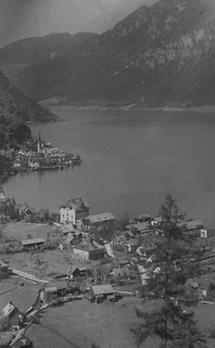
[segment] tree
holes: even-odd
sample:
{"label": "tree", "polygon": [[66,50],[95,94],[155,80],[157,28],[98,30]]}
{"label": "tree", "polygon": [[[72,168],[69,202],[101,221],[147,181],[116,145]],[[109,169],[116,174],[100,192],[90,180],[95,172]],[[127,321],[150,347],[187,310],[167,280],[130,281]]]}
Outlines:
{"label": "tree", "polygon": [[41,209],[38,214],[39,221],[43,223],[47,223],[49,221],[50,217],[50,213],[48,209]]}
{"label": "tree", "polygon": [[14,122],[10,125],[9,132],[9,138],[11,143],[15,148],[17,144],[23,144],[23,142],[31,137],[31,131],[30,129],[25,123],[21,122]]}
{"label": "tree", "polygon": [[185,285],[188,279],[195,277],[200,275],[200,268],[199,259],[201,256],[199,250],[195,250],[193,239],[188,236],[182,223],[183,217],[180,213],[176,203],[170,195],[168,195],[165,202],[161,207],[160,214],[162,218],[162,223],[155,229],[156,239],[156,247],[154,255],[154,266],[150,274],[145,291],[148,294],[149,300],[154,300],[158,308],[150,313],[137,312],[138,316],[143,319],[142,323],[134,330],[137,336],[138,345],[151,336],[157,335],[161,340],[160,348],[200,348],[207,347],[202,335],[199,331],[196,323],[194,319],[194,314],[189,308],[197,303],[197,298],[193,296],[191,297],[187,291]]}
{"label": "tree", "polygon": [[127,210],[125,210],[119,220],[119,222],[122,228],[125,228],[129,223],[129,216]]}

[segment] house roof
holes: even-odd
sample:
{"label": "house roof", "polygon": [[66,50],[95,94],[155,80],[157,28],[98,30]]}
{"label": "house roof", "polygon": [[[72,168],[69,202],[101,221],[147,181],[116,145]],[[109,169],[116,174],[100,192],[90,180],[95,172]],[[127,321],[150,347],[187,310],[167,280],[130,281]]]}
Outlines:
{"label": "house roof", "polygon": [[89,205],[80,198],[79,197],[77,198],[69,198],[65,203],[60,206],[60,208],[68,208],[72,209],[77,210],[89,209]]}
{"label": "house roof", "polygon": [[135,216],[135,220],[142,220],[142,222],[147,221],[151,219],[151,215],[147,214],[142,214],[140,215],[136,217]]}
{"label": "house roof", "polygon": [[103,285],[96,285],[91,287],[93,288],[91,288],[94,294],[94,295],[98,295],[109,294],[114,292],[114,290],[112,286],[113,285],[107,284]]}
{"label": "house roof", "polygon": [[0,268],[10,267],[8,266],[10,265],[2,260],[0,260]]}
{"label": "house roof", "polygon": [[57,292],[57,287],[55,286],[51,286],[49,287],[45,287],[45,292],[48,293],[53,293]]}
{"label": "house roof", "polygon": [[70,244],[75,238],[75,236],[71,233],[70,232],[65,241],[66,244]]}
{"label": "house roof", "polygon": [[22,244],[25,246],[37,244],[41,244],[45,243],[45,240],[42,238],[36,238],[32,239],[22,240]]}
{"label": "house roof", "polygon": [[201,220],[197,219],[196,220],[184,221],[180,221],[178,224],[179,227],[184,227],[187,231],[192,230],[198,229],[204,226],[204,224]]}
{"label": "house roof", "polygon": [[162,221],[162,217],[160,216],[158,217],[154,217],[152,220],[157,223],[161,223]]}
{"label": "house roof", "polygon": [[9,302],[2,310],[4,316],[7,317],[11,315],[14,311],[15,310],[17,309],[13,304],[12,302]]}
{"label": "house roof", "polygon": [[186,229],[188,230],[197,229],[204,226],[203,222],[200,220],[191,220],[193,221],[188,221],[186,224]]}
{"label": "house roof", "polygon": [[85,218],[84,220],[90,222],[88,223],[95,224],[101,222],[106,222],[115,220],[115,216],[111,213],[110,212],[106,212],[104,213],[93,215],[91,215]]}
{"label": "house roof", "polygon": [[14,332],[2,332],[0,338],[0,347],[9,345],[9,344],[13,338],[14,336]]}
{"label": "house roof", "polygon": [[149,226],[149,222],[143,221],[145,222],[139,222],[127,225],[126,227],[129,231],[144,232],[145,232],[145,233],[150,231]]}

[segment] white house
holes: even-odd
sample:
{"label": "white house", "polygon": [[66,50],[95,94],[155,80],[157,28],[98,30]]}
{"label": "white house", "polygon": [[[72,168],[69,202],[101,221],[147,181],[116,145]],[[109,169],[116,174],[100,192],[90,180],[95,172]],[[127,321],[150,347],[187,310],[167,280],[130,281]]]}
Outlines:
{"label": "white house", "polygon": [[60,221],[62,224],[71,223],[76,226],[78,220],[80,220],[89,215],[89,206],[80,198],[70,198],[70,199],[66,201],[66,203],[60,206]]}

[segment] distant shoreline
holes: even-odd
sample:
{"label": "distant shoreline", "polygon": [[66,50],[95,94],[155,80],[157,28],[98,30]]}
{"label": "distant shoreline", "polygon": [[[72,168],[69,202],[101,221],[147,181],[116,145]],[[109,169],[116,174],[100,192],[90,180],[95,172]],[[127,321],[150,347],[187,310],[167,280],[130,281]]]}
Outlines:
{"label": "distant shoreline", "polygon": [[117,111],[126,111],[124,112],[133,111],[144,111],[149,112],[153,111],[170,112],[205,112],[210,113],[215,112],[215,105],[195,106],[190,107],[176,106],[170,106],[150,107],[146,107],[134,105],[135,104],[120,106],[114,106],[98,105],[94,104],[82,105],[67,104],[49,103],[48,101],[44,101],[40,103],[50,109],[58,109],[56,108],[64,109],[68,109],[80,111],[106,111],[110,110]]}

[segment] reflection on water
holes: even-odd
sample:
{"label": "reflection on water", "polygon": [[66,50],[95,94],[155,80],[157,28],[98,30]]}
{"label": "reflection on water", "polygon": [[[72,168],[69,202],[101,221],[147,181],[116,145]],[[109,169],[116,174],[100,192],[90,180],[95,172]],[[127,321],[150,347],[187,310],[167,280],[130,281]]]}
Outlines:
{"label": "reflection on water", "polygon": [[139,112],[135,111],[127,112],[105,111],[75,111],[67,107],[54,109],[59,116],[59,122],[51,124],[35,125],[32,130],[36,135],[40,132],[43,138],[66,151],[82,156],[82,166],[71,169],[28,174],[11,178],[5,187],[8,194],[16,197],[17,201],[26,202],[38,208],[47,207],[51,210],[57,210],[62,201],[69,196],[81,196],[90,203],[92,212],[110,211],[120,216],[126,209],[131,215],[142,213],[157,214],[160,205],[167,193],[172,193],[184,210],[189,212],[189,216],[202,218],[211,224],[215,222],[215,118],[212,113],[158,112]]}

